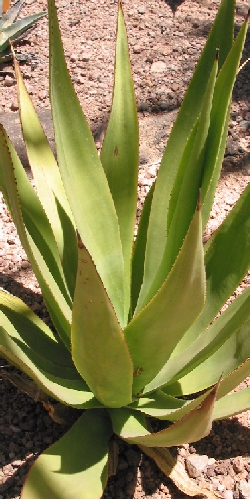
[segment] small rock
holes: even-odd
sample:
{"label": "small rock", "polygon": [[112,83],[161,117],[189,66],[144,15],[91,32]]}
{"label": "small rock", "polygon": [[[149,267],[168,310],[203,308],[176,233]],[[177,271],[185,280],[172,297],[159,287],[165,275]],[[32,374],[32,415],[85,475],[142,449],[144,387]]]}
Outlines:
{"label": "small rock", "polygon": [[222,492],[222,497],[226,499],[231,499],[235,498],[233,496],[233,491],[231,490],[224,490],[224,492]]}
{"label": "small rock", "polygon": [[204,471],[208,464],[208,456],[206,455],[202,455],[194,454],[189,456],[186,460],[186,468],[188,473],[190,477],[195,478],[199,477],[203,471]]}
{"label": "small rock", "polygon": [[230,138],[228,138],[226,147],[225,156],[232,156],[238,153],[238,147],[236,143],[235,145],[235,141],[234,141]]}
{"label": "small rock", "polygon": [[142,15],[145,14],[146,10],[145,6],[143,5],[138,8],[138,13]]}
{"label": "small rock", "polygon": [[19,108],[17,101],[13,101],[10,105],[10,110],[13,111],[17,111]]}
{"label": "small rock", "polygon": [[239,482],[239,486],[238,486],[241,497],[242,498],[250,498],[250,483],[249,483],[245,480],[240,480]]}
{"label": "small rock", "polygon": [[140,54],[141,52],[141,46],[137,44],[137,46],[136,44],[133,48],[133,52],[136,54]]}
{"label": "small rock", "polygon": [[173,83],[171,86],[172,91],[176,92],[179,88],[179,84],[177,83]]}
{"label": "small rock", "polygon": [[84,62],[88,62],[90,60],[91,54],[87,52],[85,52],[81,54],[81,60]]}
{"label": "small rock", "polygon": [[244,469],[244,461],[242,457],[240,456],[233,458],[233,468],[236,473],[242,472]]}
{"label": "small rock", "polygon": [[4,86],[6,87],[10,87],[14,85],[14,78],[13,78],[8,75],[5,78],[5,79],[3,83]]}
{"label": "small rock", "polygon": [[27,261],[22,261],[21,265],[22,269],[26,269],[30,267],[30,263]]}
{"label": "small rock", "polygon": [[162,61],[157,61],[153,63],[151,67],[151,73],[165,73],[167,70],[167,64]]}
{"label": "small rock", "polygon": [[239,127],[243,130],[241,131],[246,131],[250,130],[250,121],[242,120],[239,125],[241,126]]}

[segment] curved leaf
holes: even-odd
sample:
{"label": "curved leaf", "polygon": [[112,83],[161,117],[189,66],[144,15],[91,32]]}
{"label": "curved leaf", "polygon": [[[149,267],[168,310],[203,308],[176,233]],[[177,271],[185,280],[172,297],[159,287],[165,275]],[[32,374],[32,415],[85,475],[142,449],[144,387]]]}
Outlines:
{"label": "curved leaf", "polygon": [[18,20],[14,23],[6,27],[2,27],[0,34],[0,52],[2,52],[9,47],[9,41],[11,40],[15,43],[15,39],[19,37],[24,33],[31,27],[33,26],[35,22],[46,15],[45,11],[34,15],[27,16]]}
{"label": "curved leaf", "polygon": [[203,206],[202,210],[203,228],[205,229],[206,225],[212,206],[215,192],[218,182],[225,150],[230,113],[232,95],[233,87],[235,82],[239,67],[248,27],[248,20],[247,18],[238,35],[218,76],[214,91],[213,104],[211,112],[211,123],[206,143],[206,149],[204,157],[204,176],[202,186],[202,202]]}
{"label": "curved leaf", "polygon": [[49,312],[56,328],[64,343],[69,347],[71,312],[69,305],[70,299],[66,287],[57,248],[51,228],[43,209],[28,179],[17,154],[3,128],[0,125],[0,151],[1,155],[0,170],[0,182],[6,196],[6,200],[10,209],[11,215],[16,226],[22,244],[25,250],[39,283]]}
{"label": "curved leaf", "polygon": [[21,498],[32,498],[36,499],[45,498],[69,498],[73,499],[94,498],[100,498],[105,487],[108,477],[108,442],[113,432],[110,421],[106,412],[95,410],[89,410],[83,414],[66,434],[39,456],[31,468],[29,472],[23,488]]}
{"label": "curved leaf", "polygon": [[[220,316],[185,350],[178,355],[169,359],[162,369],[157,375],[154,380],[145,387],[144,392],[147,393],[159,387],[165,387],[165,391],[168,392],[168,384],[172,385],[184,376],[193,370],[211,356],[215,352],[247,322],[250,317],[250,287],[236,298]],[[196,391],[193,387],[190,387],[191,393]],[[180,388],[178,382],[176,387]],[[221,385],[219,391],[221,391]]]}
{"label": "curved leaf", "polygon": [[201,221],[200,210],[197,209],[182,247],[174,265],[165,282],[147,306],[136,316],[124,330],[125,335],[133,361],[135,369],[133,388],[134,395],[154,378],[170,356],[176,344],[201,311],[204,304],[204,289],[205,275],[201,228]]}
{"label": "curved leaf", "polygon": [[173,357],[189,346],[205,329],[213,320],[227,300],[233,293],[247,272],[250,266],[250,212],[249,208],[250,202],[250,183],[244,191],[232,210],[212,237],[208,242],[205,248],[206,284],[206,300],[204,308],[200,316],[185,335],[173,354]]}
{"label": "curved leaf", "polygon": [[148,235],[145,259],[144,281],[143,288],[145,287],[145,295],[150,288],[162,261],[165,249],[167,236],[167,217],[170,197],[175,180],[178,167],[189,136],[196,122],[201,111],[208,81],[214,62],[215,53],[218,47],[222,48],[219,64],[222,65],[232,45],[233,39],[234,11],[234,0],[222,0],[217,16],[208,39],[196,68],[192,79],[190,83],[168,141],[160,167],[155,185],[154,193],[148,229]]}
{"label": "curved leaf", "polygon": [[117,215],[106,177],[97,152],[92,135],[73,87],[66,65],[56,12],[54,0],[48,0],[49,18],[50,50],[50,96],[58,162],[65,189],[79,233],[84,244],[88,249],[95,263],[98,272],[106,288],[119,320],[123,327],[127,320],[124,316],[124,263]]}
{"label": "curved leaf", "polygon": [[97,398],[107,407],[120,407],[129,404],[132,400],[132,389],[133,365],[124,336],[111,303],[93,262],[87,250],[79,239],[79,246],[78,267],[72,315],[72,330],[71,339],[73,360],[77,369]]}
{"label": "curved leaf", "polygon": [[[222,383],[225,377],[235,370],[250,357],[250,319],[244,324],[211,356],[182,378],[178,380],[178,384],[169,385],[167,390],[169,394],[188,394],[197,392],[212,385],[219,377],[223,376]],[[249,368],[248,371],[245,375],[246,377],[249,373]],[[235,387],[236,383],[232,388]]]}
{"label": "curved leaf", "polygon": [[142,283],[143,279],[144,267],[145,252],[147,240],[147,232],[152,200],[155,184],[153,184],[146,197],[143,207],[140,219],[138,230],[134,247],[132,263],[132,269],[131,292],[131,316],[133,316],[136,306]]}
{"label": "curved leaf", "polygon": [[20,118],[23,136],[25,143],[29,162],[36,185],[38,195],[52,228],[58,249],[67,284],[69,285],[71,296],[73,296],[77,263],[77,242],[74,221],[66,196],[57,164],[48,142],[23,81],[18,63],[15,60],[15,72],[17,80]]}
{"label": "curved leaf", "polygon": [[[134,412],[134,414],[124,413],[123,409],[119,410],[112,410],[111,415],[114,431],[118,433],[121,437],[130,443],[151,447],[166,447],[177,446],[187,442],[192,442],[197,441],[209,433],[212,425],[214,404],[218,387],[218,383],[199,406],[191,411],[171,426],[159,432],[150,434],[143,423],[142,416]],[[141,430],[141,434],[135,434]]]}
{"label": "curved leaf", "polygon": [[116,55],[115,62],[115,79],[113,93],[112,108],[100,156],[103,167],[105,171],[117,213],[123,250],[125,273],[125,317],[128,317],[130,302],[131,262],[134,235],[134,231],[137,203],[137,191],[139,156],[139,131],[136,105],[129,56],[127,38],[121,3],[119,3],[118,19],[117,24]]}
{"label": "curved leaf", "polygon": [[185,400],[178,397],[178,398],[171,396],[160,390],[158,390],[149,395],[144,397],[140,397],[139,400],[131,404],[129,408],[135,409],[147,415],[163,420],[175,421],[181,418],[187,414],[192,410],[198,407],[204,400],[210,392],[210,389],[195,399],[191,400]]}
{"label": "curved leaf", "polygon": [[214,409],[214,420],[224,419],[241,413],[250,409],[250,387],[247,388],[226,396],[216,401]]}

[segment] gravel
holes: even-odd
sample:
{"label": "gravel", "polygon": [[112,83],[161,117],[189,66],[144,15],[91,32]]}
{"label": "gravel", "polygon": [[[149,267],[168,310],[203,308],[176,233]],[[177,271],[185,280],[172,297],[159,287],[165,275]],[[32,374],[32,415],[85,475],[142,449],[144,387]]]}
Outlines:
{"label": "gravel", "polygon": [[[123,0],[123,7],[127,26],[141,134],[140,155],[138,216],[147,191],[154,179],[175,116],[210,28],[219,4],[218,0],[188,0],[181,2],[173,19],[170,3],[163,0]],[[97,146],[100,147],[111,103],[117,1],[109,0],[64,1],[58,0],[57,3],[67,61],[78,97],[93,131]],[[52,421],[41,404],[36,403],[25,394],[21,393],[3,376],[0,386],[0,498],[19,498],[22,484],[30,466],[38,454],[65,432],[64,428]],[[250,498],[250,411],[238,416],[214,423],[210,435],[197,443],[185,444],[171,451],[189,472],[199,486],[209,488],[225,498]],[[226,155],[215,201],[204,237],[205,241],[231,209],[250,179],[250,145],[249,68],[246,64],[241,72],[235,87]],[[119,452],[117,474],[111,477],[103,498],[186,498],[148,457],[144,456],[136,446],[129,447],[118,439]],[[38,285],[9,215],[3,199],[0,194],[0,286],[20,297],[46,322],[50,322]],[[48,86],[48,63],[47,20],[42,19],[17,50],[29,59],[21,65],[25,82],[39,113],[49,111]],[[11,63],[0,67],[0,112],[8,120],[18,108],[17,104],[15,75]],[[27,0],[20,17],[46,9],[46,2],[42,0]],[[238,31],[247,11],[247,1],[237,1],[235,30]],[[236,291],[235,296],[250,284],[249,273]],[[2,359],[1,365],[12,374],[17,372]],[[249,57],[250,45],[248,36],[243,60]],[[247,379],[240,388],[250,384]],[[13,142],[18,139],[13,132]]]}

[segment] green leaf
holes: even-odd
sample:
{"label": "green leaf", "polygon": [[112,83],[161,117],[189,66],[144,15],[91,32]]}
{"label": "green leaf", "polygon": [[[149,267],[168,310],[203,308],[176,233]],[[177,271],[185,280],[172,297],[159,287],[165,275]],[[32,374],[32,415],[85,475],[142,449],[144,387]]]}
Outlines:
{"label": "green leaf", "polygon": [[7,325],[12,326],[18,338],[24,342],[28,347],[48,360],[56,364],[64,366],[73,366],[71,356],[68,350],[63,343],[41,319],[37,316],[34,313],[23,301],[0,289],[0,308],[2,320],[1,325],[7,329]]}
{"label": "green leaf", "polygon": [[23,5],[23,0],[17,0],[14,4],[10,6],[10,7],[1,18],[0,21],[0,30],[10,25],[16,20]]}
{"label": "green leaf", "polygon": [[130,306],[130,289],[131,261],[134,236],[134,231],[137,203],[137,191],[139,156],[139,133],[137,112],[129,56],[127,38],[121,3],[119,3],[117,30],[116,52],[115,65],[115,80],[114,85],[112,107],[107,129],[100,156],[103,167],[105,171],[117,213],[120,230],[123,251],[125,272],[125,291],[126,289],[125,317],[127,317]]}
{"label": "green leaf", "polygon": [[[214,408],[214,412],[213,416],[214,420],[224,419],[230,416],[236,415],[241,413],[250,409],[250,387],[247,388],[226,396],[216,401]],[[248,375],[249,373],[249,366],[248,368]]]}
{"label": "green leaf", "polygon": [[133,367],[129,351],[122,331],[111,303],[93,262],[87,250],[79,239],[79,248],[78,267],[72,315],[72,332],[71,339],[73,360],[77,369],[98,400],[108,407],[119,407],[124,406],[132,402],[132,389]]}
{"label": "green leaf", "polygon": [[204,157],[204,176],[202,186],[202,204],[204,204],[202,211],[203,219],[204,230],[211,210],[215,192],[218,182],[226,143],[233,87],[235,82],[239,67],[248,27],[248,21],[246,20],[242,27],[222,68],[218,76],[214,91],[213,104],[211,114],[211,124],[206,143],[206,149]]}
{"label": "green leaf", "polygon": [[170,197],[176,177],[177,170],[185,148],[189,136],[200,114],[204,99],[208,80],[214,63],[214,58],[217,48],[221,46],[220,64],[223,63],[231,47],[233,40],[234,10],[234,0],[222,0],[217,16],[210,34],[187,91],[169,138],[160,167],[156,181],[149,223],[146,253],[145,258],[144,280],[141,294],[146,295],[152,284],[162,261],[166,245],[167,231],[167,217]]}
{"label": "green leaf", "polygon": [[45,11],[34,15],[27,16],[21,19],[10,25],[2,27],[0,31],[0,52],[3,52],[9,45],[10,39],[13,42],[30,28],[41,18],[46,15]]}
{"label": "green leaf", "polygon": [[186,400],[174,397],[167,394],[160,390],[157,390],[147,396],[143,396],[129,406],[130,408],[135,409],[155,418],[162,420],[175,421],[181,418],[195,408],[197,408],[204,400],[210,392],[210,390],[193,400]]}
{"label": "green leaf", "polygon": [[207,359],[193,370],[179,380],[178,381],[177,388],[174,383],[172,388],[170,384],[167,390],[169,394],[188,394],[197,392],[213,384],[215,380],[223,375],[223,379],[237,368],[250,357],[250,339],[249,335],[250,327],[250,320],[248,320],[218,349]]}
{"label": "green leaf", "polygon": [[122,248],[117,216],[107,180],[98,155],[91,132],[81,108],[70,78],[65,61],[54,1],[49,0],[50,64],[50,96],[59,166],[66,193],[73,213],[77,228],[85,245],[92,257],[122,326],[126,323],[127,318],[124,317],[124,266]]}
{"label": "green leaf", "polygon": [[[100,402],[95,398],[84,381],[80,377],[74,366],[65,366],[65,363],[61,365],[57,362],[53,362],[45,358],[30,347],[23,339],[13,327],[7,319],[1,313],[1,319],[5,328],[0,327],[0,352],[5,359],[32,378],[41,389],[51,397],[66,405],[72,406],[76,408],[98,408],[102,406]],[[43,343],[41,343],[38,336],[38,349],[40,344],[45,345],[46,339],[43,338]],[[51,348],[51,342],[47,342],[47,347]],[[60,350],[58,350],[58,356],[60,356]],[[35,334],[37,330],[33,327]]]}
{"label": "green leaf", "polygon": [[209,127],[211,107],[218,66],[218,59],[216,55],[214,64],[208,82],[200,115],[189,137],[181,158],[173,188],[170,198],[168,216],[168,234],[167,241],[162,261],[157,273],[154,281],[149,293],[145,296],[145,291],[140,296],[138,302],[137,310],[147,303],[151,296],[164,280],[168,274],[175,260],[189,226],[194,213],[202,180],[204,164],[204,149]]}
{"label": "green leaf", "polygon": [[70,328],[71,317],[70,298],[66,289],[57,248],[51,228],[43,209],[29,181],[18,157],[3,128],[0,125],[0,153],[1,159],[0,168],[1,172],[0,179],[4,189],[4,193],[7,193],[7,201],[10,208],[11,215],[16,226],[20,239],[35,273],[42,291],[49,312],[58,332],[62,339],[69,348]]}
{"label": "green leaf", "polygon": [[76,274],[77,260],[77,242],[73,217],[66,196],[57,164],[41,125],[23,81],[18,63],[15,60],[15,70],[18,88],[19,110],[23,136],[25,143],[29,162],[36,185],[38,195],[52,228],[67,281],[70,285],[71,297],[73,294],[74,280],[71,275],[73,269]]}
{"label": "green leaf", "polygon": [[129,408],[122,408],[120,409],[108,409],[111,418],[113,429],[116,434],[124,439],[131,437],[136,437],[141,434],[146,435],[150,435],[147,425],[145,415],[134,410]]}
{"label": "green leaf", "polygon": [[191,344],[205,329],[213,320],[227,300],[233,293],[247,272],[250,266],[250,212],[249,208],[250,200],[250,185],[248,185],[234,207],[205,247],[206,285],[206,299],[205,306],[200,316],[185,335],[172,356],[174,356],[181,352]]}
{"label": "green leaf", "polygon": [[[145,387],[144,392],[149,392],[158,387],[165,387],[166,393],[169,390],[167,384],[172,385],[185,375],[193,370],[211,356],[215,352],[249,320],[250,316],[250,288],[248,288],[230,304],[226,310],[204,331],[200,335],[189,347],[178,355],[171,358],[157,375],[154,380]],[[195,392],[195,388],[190,385],[190,393]],[[177,382],[177,395],[181,386]],[[219,391],[221,391],[221,385]]]}
{"label": "green leaf", "polygon": [[147,240],[147,235],[148,225],[154,188],[155,184],[153,184],[146,197],[143,207],[142,211],[133,253],[132,268],[131,298],[131,316],[133,315],[137,302],[139,294],[143,279],[144,266],[145,252]]}
{"label": "green leaf", "polygon": [[[114,410],[120,412],[120,416],[124,416],[124,421],[122,426],[120,421],[116,426],[115,413],[111,413],[114,430],[115,432],[120,429],[120,436],[130,443],[151,447],[166,447],[177,446],[187,442],[192,442],[197,441],[208,434],[211,429],[214,404],[216,398],[216,394],[218,387],[218,383],[211,391],[201,404],[196,408],[191,411],[171,426],[163,430],[156,433],[149,434],[146,428],[143,428],[143,423],[141,415],[137,416],[137,414],[132,415],[124,415],[123,410]],[[141,434],[135,435],[138,427],[139,432],[141,427]],[[134,425],[136,420],[138,420],[138,425]]]}
{"label": "green leaf", "polygon": [[170,199],[168,217],[167,221],[168,225],[168,234],[166,248],[164,254],[162,263],[160,267],[163,279],[167,275],[177,255],[187,231],[194,213],[196,207],[198,195],[202,180],[204,165],[204,158],[205,154],[204,150],[210,123],[210,115],[218,67],[218,57],[216,56],[215,60],[208,82],[198,122],[191,133],[181,159]]}
{"label": "green leaf", "polygon": [[181,337],[196,318],[203,308],[205,291],[204,286],[205,278],[204,260],[201,227],[201,211],[197,208],[181,250],[171,271],[160,289],[150,302],[129,324],[124,331],[135,369],[133,389],[134,395],[153,379],[164,365]]}
{"label": "green leaf", "polygon": [[40,456],[35,462],[30,471],[24,485],[21,498],[32,498],[36,499],[45,498],[77,498],[81,499],[86,498],[100,498],[107,482],[108,476],[108,442],[113,432],[110,421],[106,412],[95,410],[89,410],[83,414],[66,434],[44,452]]}

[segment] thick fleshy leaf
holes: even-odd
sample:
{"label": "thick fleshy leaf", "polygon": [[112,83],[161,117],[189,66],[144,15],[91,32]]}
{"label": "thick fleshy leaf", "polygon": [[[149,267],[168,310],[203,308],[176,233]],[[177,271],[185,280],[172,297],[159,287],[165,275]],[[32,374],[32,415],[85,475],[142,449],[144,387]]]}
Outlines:
{"label": "thick fleshy leaf", "polygon": [[230,416],[236,415],[241,413],[250,409],[250,387],[238,391],[228,395],[216,401],[214,408],[214,414],[213,416],[214,420],[224,419]]}
{"label": "thick fleshy leaf", "polygon": [[248,27],[248,17],[241,29],[223,66],[217,79],[214,92],[213,104],[211,114],[211,124],[206,143],[206,149],[204,157],[204,176],[202,184],[202,204],[204,205],[202,210],[203,224],[203,228],[205,228],[213,203],[215,191],[218,184],[219,177],[226,144],[227,135],[230,113],[232,94],[233,88],[239,67]]}
{"label": "thick fleshy leaf", "polygon": [[[222,314],[185,350],[178,355],[171,358],[153,380],[145,387],[144,392],[150,392],[158,387],[161,387],[169,383],[173,385],[176,381],[179,388],[178,380],[193,370],[211,356],[217,350],[249,320],[250,316],[250,287],[236,298]],[[196,391],[193,387],[190,387],[191,393]],[[166,385],[166,393],[168,389]]]}
{"label": "thick fleshy leaf", "polygon": [[52,228],[54,234],[60,257],[64,270],[66,281],[69,285],[71,296],[73,296],[75,275],[77,266],[77,242],[75,228],[72,214],[66,196],[57,164],[32,103],[23,81],[18,63],[15,60],[15,70],[18,88],[19,110],[23,136],[25,143],[29,162],[36,185],[38,195]]}
{"label": "thick fleshy leaf", "polygon": [[249,208],[250,200],[250,183],[244,191],[234,207],[205,247],[206,283],[206,299],[205,306],[201,314],[183,338],[173,354],[174,356],[181,352],[191,344],[205,329],[213,320],[227,300],[233,293],[247,272],[250,266],[250,212]]}
{"label": "thick fleshy leaf", "polygon": [[124,258],[125,278],[125,316],[128,317],[130,302],[131,261],[134,236],[134,230],[137,202],[137,191],[139,156],[139,133],[137,112],[129,56],[127,38],[121,3],[119,4],[117,27],[116,53],[115,64],[115,79],[114,83],[112,107],[107,129],[101,152],[101,161],[106,174],[118,217]]}
{"label": "thick fleshy leaf", "polygon": [[45,213],[29,181],[18,157],[12,145],[3,128],[0,126],[0,151],[1,157],[0,168],[1,172],[0,177],[0,182],[8,204],[12,217],[17,229],[20,239],[35,273],[42,291],[46,304],[52,319],[58,332],[65,344],[69,347],[71,312],[69,305],[70,299],[64,281],[64,276],[62,270],[57,248],[51,228]]}
{"label": "thick fleshy leaf", "polygon": [[218,383],[199,406],[187,414],[171,426],[159,432],[149,434],[145,426],[143,433],[136,435],[137,430],[143,429],[143,421],[141,415],[125,413],[123,409],[119,410],[112,410],[111,415],[114,431],[127,441],[134,444],[152,447],[167,447],[176,446],[188,442],[193,442],[198,440],[205,436],[210,432],[212,423],[214,403],[216,399],[216,395]]}
{"label": "thick fleshy leaf", "polygon": [[154,378],[170,356],[177,343],[185,332],[200,313],[204,304],[205,284],[205,274],[201,227],[201,211],[197,209],[194,216],[180,252],[172,269],[163,285],[147,306],[136,316],[124,330],[125,335],[133,361],[135,367],[133,389],[133,395],[139,391]]}
{"label": "thick fleshy leaf", "polygon": [[16,20],[21,9],[23,5],[23,0],[18,0],[13,4],[15,5],[10,6],[8,9],[1,18],[0,21],[0,30],[9,26]]}
{"label": "thick fleshy leaf", "polygon": [[167,217],[170,197],[175,180],[178,167],[189,136],[196,122],[201,111],[208,80],[214,63],[214,59],[217,48],[221,46],[222,50],[219,63],[223,63],[231,47],[233,40],[234,8],[234,0],[222,0],[219,11],[208,39],[191,81],[169,138],[159,170],[154,192],[148,230],[148,237],[145,258],[145,266],[143,286],[141,293],[146,295],[154,280],[159,267],[162,261],[166,245],[167,231]]}
{"label": "thick fleshy leaf", "polygon": [[[22,338],[2,314],[1,320],[7,329],[0,327],[0,349],[1,355],[35,381],[39,388],[51,397],[66,405],[72,406],[76,408],[97,408],[102,407],[101,403],[96,399],[76,370],[73,364],[69,367],[47,359],[29,347],[28,343],[25,343]],[[44,338],[42,344],[46,346]],[[49,348],[51,343],[47,342]],[[40,343],[38,340],[38,347]]]}
{"label": "thick fleshy leaf", "polygon": [[148,416],[160,419],[161,420],[167,420],[173,422],[180,419],[186,415],[192,410],[198,407],[210,393],[211,389],[210,389],[195,399],[189,400],[181,399],[180,397],[176,398],[167,394],[160,390],[155,391],[151,394],[141,397],[136,401],[129,406],[129,408],[135,409],[143,413]]}
{"label": "thick fleshy leaf", "polygon": [[[217,394],[217,400],[221,399],[232,391],[243,381],[248,377],[249,377],[250,371],[250,358],[249,358],[239,366],[222,380],[221,383],[219,390]],[[250,327],[250,321],[248,324],[249,326]]]}
{"label": "thick fleshy leaf", "polygon": [[[219,377],[223,376],[222,382],[225,377],[235,370],[250,357],[250,338],[249,334],[250,330],[250,319],[240,328],[211,356],[193,370],[183,377],[175,384],[167,386],[167,393],[177,395],[195,393],[213,384]],[[248,370],[243,379],[249,374],[249,368]],[[237,382],[231,387],[234,388],[237,384]]]}
{"label": "thick fleshy leaf", "polygon": [[210,122],[210,115],[215,84],[218,66],[218,55],[216,54],[215,61],[208,82],[200,115],[194,127],[191,132],[181,158],[170,198],[168,215],[167,220],[167,229],[168,233],[166,245],[162,261],[157,272],[155,279],[148,294],[146,294],[146,288],[142,288],[139,298],[136,311],[146,304],[167,276],[177,256],[182,244],[193,216],[196,206],[202,181],[204,165],[205,146]]}
{"label": "thick fleshy leaf", "polygon": [[26,344],[29,348],[42,356],[49,361],[62,366],[69,367],[73,367],[71,356],[68,350],[60,339],[52,331],[23,301],[0,289],[0,303],[1,325],[6,329],[10,324],[13,328],[13,334],[10,330],[10,336],[18,339]]}
{"label": "thick fleshy leaf", "polygon": [[25,17],[8,26],[1,29],[0,34],[0,52],[3,52],[9,45],[10,39],[13,42],[30,28],[41,18],[46,15],[45,11],[40,13],[36,14]]}
{"label": "thick fleshy leaf", "polygon": [[147,235],[148,225],[154,188],[155,184],[153,184],[146,197],[143,207],[141,215],[133,253],[132,268],[131,297],[131,315],[132,317],[136,306],[139,294],[143,279],[144,267],[145,252],[147,240]]}
{"label": "thick fleshy leaf", "polygon": [[[204,167],[204,176],[202,188],[202,202],[204,206],[202,210],[203,226],[204,227],[208,219],[218,181],[226,142],[232,92],[235,79],[237,74],[245,39],[248,26],[248,18],[241,29],[223,66],[217,80],[215,88],[213,105],[211,115],[211,125],[207,140]],[[242,279],[250,264],[250,259],[247,259],[249,242],[238,252],[235,247],[239,248],[244,239],[247,240],[247,233],[242,229],[237,246],[235,239],[238,240],[238,235],[231,235],[233,244],[227,241],[226,244],[228,249],[232,250],[232,255],[227,252],[229,268],[224,262],[225,248],[221,254],[217,246],[216,249],[216,260],[222,259],[217,268],[217,264],[213,259],[212,268],[208,263],[206,257],[207,280],[207,287],[206,304],[203,312],[196,322],[186,334],[178,346],[175,353],[176,354],[186,348],[191,342],[197,338],[197,334],[211,322],[227,299],[234,291]],[[235,271],[235,266],[242,261],[241,254],[245,253],[245,258]],[[215,279],[211,288],[211,268]],[[245,212],[245,218],[249,214],[249,210]],[[214,283],[219,282],[218,288]],[[239,202],[239,206],[244,202]],[[210,241],[207,246],[210,246]]]}
{"label": "thick fleshy leaf", "polygon": [[73,360],[77,369],[98,400],[108,407],[119,407],[124,406],[132,402],[132,390],[133,366],[129,351],[124,336],[109,298],[92,260],[87,250],[79,239],[78,269],[72,315],[72,330],[71,339]]}
{"label": "thick fleshy leaf", "polygon": [[95,498],[101,497],[108,478],[108,443],[113,431],[111,425],[108,415],[105,411],[89,410],[83,414],[66,434],[39,456],[32,467],[29,472],[23,488],[21,498],[31,498],[35,499],[46,498],[70,498],[74,499]]}
{"label": "thick fleshy leaf", "polygon": [[124,266],[123,255],[117,216],[113,200],[103,168],[95,146],[93,137],[81,108],[68,73],[63,50],[54,1],[48,0],[49,16],[50,52],[50,95],[59,167],[66,192],[78,230],[84,243],[92,257],[122,326],[126,323],[127,318],[124,318]]}
{"label": "thick fleshy leaf", "polygon": [[170,199],[167,223],[168,225],[168,234],[166,248],[164,254],[162,263],[159,271],[162,275],[162,280],[167,275],[178,253],[191,221],[196,207],[199,190],[201,186],[204,166],[205,147],[210,121],[210,115],[212,104],[214,89],[218,67],[218,54],[216,54],[215,61],[209,78],[198,121],[191,134],[183,153],[179,166]]}
{"label": "thick fleshy leaf", "polygon": [[160,390],[158,390],[147,396],[142,396],[128,407],[142,412],[146,415],[163,420],[175,421],[181,418],[195,408],[197,408],[204,400],[210,392],[210,390],[204,393],[200,396],[195,399],[191,400],[185,400],[180,398],[176,398],[167,394]]}

